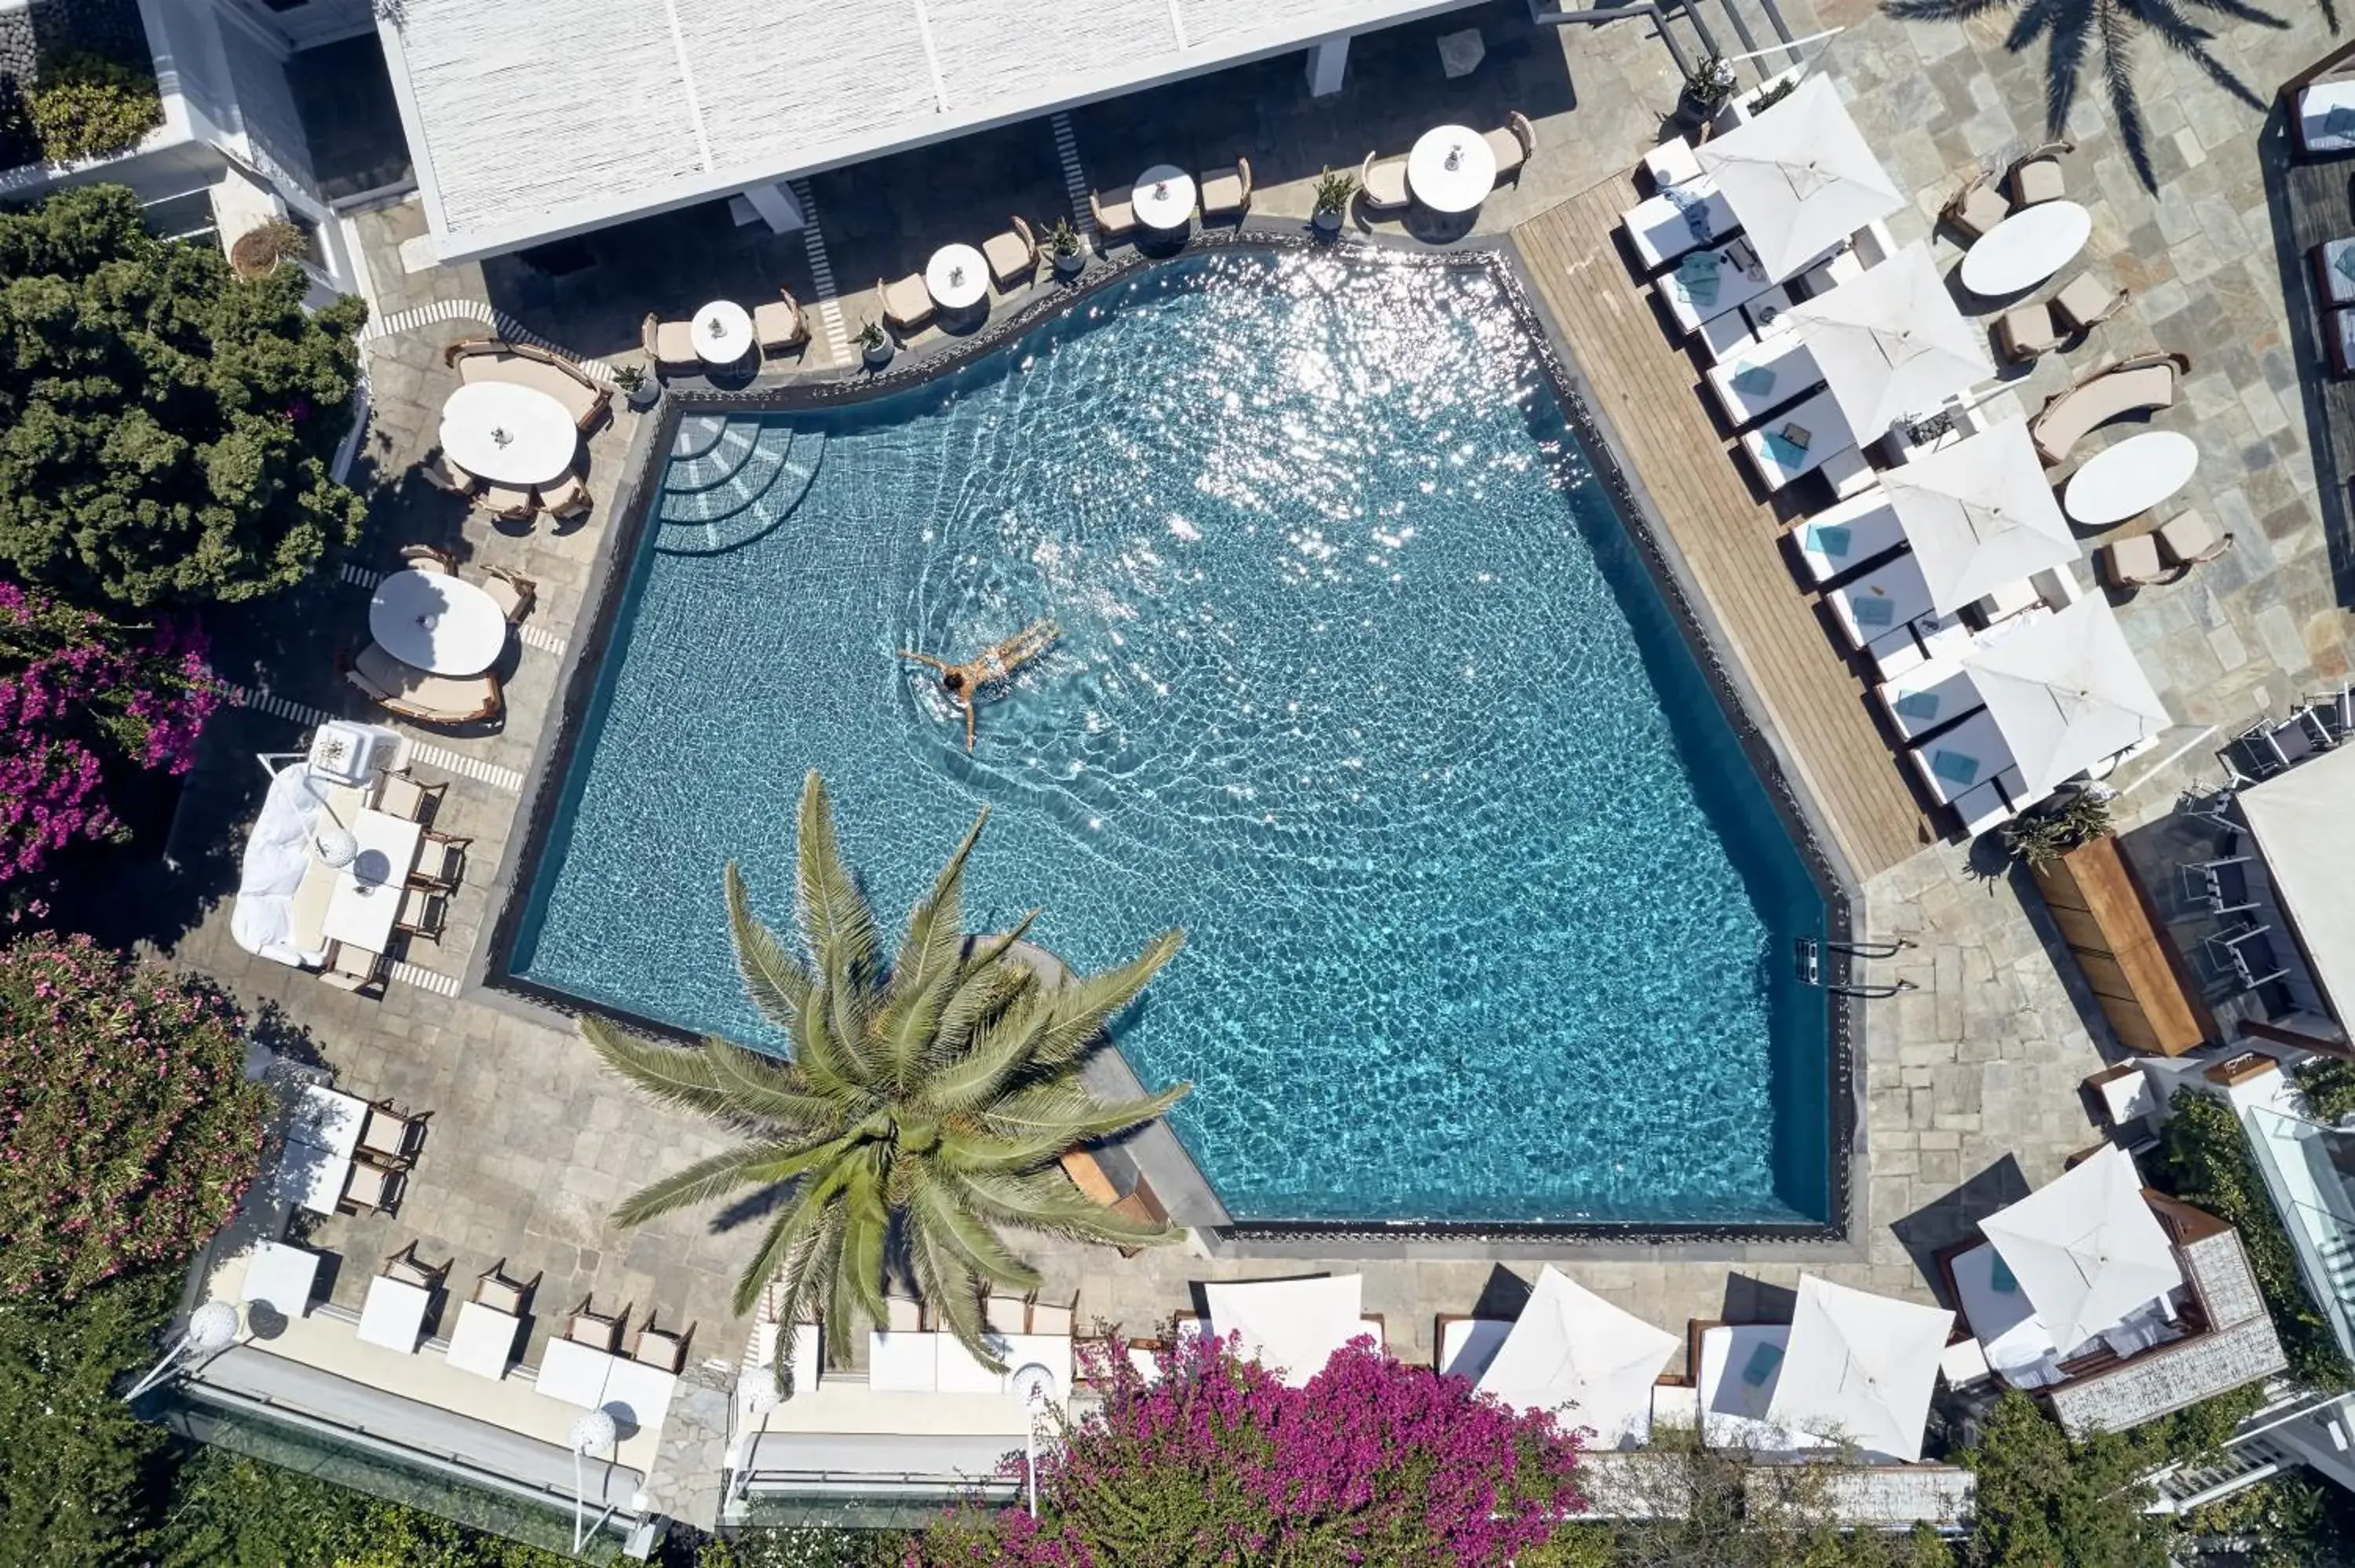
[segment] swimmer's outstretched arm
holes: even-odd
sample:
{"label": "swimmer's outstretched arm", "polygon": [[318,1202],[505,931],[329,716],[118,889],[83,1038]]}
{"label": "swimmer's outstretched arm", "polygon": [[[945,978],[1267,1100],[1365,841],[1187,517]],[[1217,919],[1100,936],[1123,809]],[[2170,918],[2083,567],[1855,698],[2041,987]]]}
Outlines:
{"label": "swimmer's outstretched arm", "polygon": [[975,706],[972,701],[968,699],[964,702],[966,732],[966,748],[969,756],[973,752],[975,745]]}
{"label": "swimmer's outstretched arm", "polygon": [[906,660],[911,660],[923,662],[945,673],[950,671],[952,667],[938,658],[923,653],[901,650],[898,652],[898,657]]}

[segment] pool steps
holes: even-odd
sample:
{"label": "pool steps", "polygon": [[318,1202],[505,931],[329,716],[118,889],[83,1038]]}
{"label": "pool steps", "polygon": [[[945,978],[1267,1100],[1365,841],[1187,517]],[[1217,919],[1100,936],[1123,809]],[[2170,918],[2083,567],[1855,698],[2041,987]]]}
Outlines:
{"label": "pool steps", "polygon": [[739,548],[766,535],[797,507],[814,481],[823,455],[825,436],[780,422],[698,413],[683,418],[672,443],[672,462],[666,472],[656,509],[660,531],[655,548],[669,555],[713,555]]}

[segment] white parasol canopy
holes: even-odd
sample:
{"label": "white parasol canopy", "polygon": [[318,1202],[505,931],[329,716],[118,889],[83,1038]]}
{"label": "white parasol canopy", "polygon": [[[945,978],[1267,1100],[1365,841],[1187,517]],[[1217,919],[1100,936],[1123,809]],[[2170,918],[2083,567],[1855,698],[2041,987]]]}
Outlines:
{"label": "white parasol canopy", "polygon": [[1903,1463],[1918,1462],[1934,1382],[1954,1321],[1951,1311],[1842,1287],[1803,1274],[1785,1356],[1766,1418],[1771,1424],[1852,1443],[1867,1459]]}
{"label": "white parasol canopy", "polygon": [[2355,1017],[2355,835],[2347,831],[2349,801],[2355,800],[2355,748],[2341,747],[2238,792],[2238,806],[2262,854],[2275,901],[2286,916],[2334,1017]]}
{"label": "white parasol canopy", "polygon": [[2183,1277],[2166,1234],[2148,1207],[2132,1157],[2112,1144],[2028,1197],[1981,1221],[1980,1227],[2065,1356],[2182,1286]]}
{"label": "white parasol canopy", "polygon": [[1823,294],[1795,304],[1789,311],[1850,427],[1861,440],[1876,439],[1900,418],[1930,411],[1946,397],[1990,377],[1995,369],[1984,333],[1962,317],[1925,245],[1917,242]]}
{"label": "white parasol canopy", "polygon": [[2054,614],[2025,621],[1965,658],[1965,669],[2010,747],[2030,791],[2040,796],[2078,772],[2163,731],[2172,722],[2134,653],[2105,598],[2088,595]]}
{"label": "white parasol canopy", "polygon": [[1745,124],[1700,144],[1696,153],[1703,170],[1712,176],[1773,280],[1782,281],[1802,270],[1824,252],[1871,222],[1900,209],[1908,203],[1859,132],[1828,76],[1805,78],[1792,92]]}
{"label": "white parasol canopy", "polygon": [[1476,1385],[1519,1409],[1563,1409],[1563,1425],[1592,1427],[1597,1448],[1615,1447],[1630,1438],[1640,1444],[1648,1435],[1651,1403],[1657,1379],[1679,1347],[1678,1338],[1605,1301],[1549,1266],[1542,1269],[1529,1299]]}
{"label": "white parasol canopy", "polygon": [[1976,599],[2030,575],[2080,558],[2081,549],[2053,494],[2023,419],[2014,418],[1940,450],[1923,453],[1881,474],[1883,491],[1899,516],[1938,611],[1955,614]]}
{"label": "white parasol canopy", "polygon": [[1221,1337],[1232,1332],[1239,1337],[1241,1354],[1281,1373],[1286,1386],[1300,1387],[1323,1370],[1333,1353],[1357,1336],[1373,1331],[1361,1322],[1362,1276],[1348,1276],[1245,1282],[1216,1282],[1204,1285],[1210,1332]]}

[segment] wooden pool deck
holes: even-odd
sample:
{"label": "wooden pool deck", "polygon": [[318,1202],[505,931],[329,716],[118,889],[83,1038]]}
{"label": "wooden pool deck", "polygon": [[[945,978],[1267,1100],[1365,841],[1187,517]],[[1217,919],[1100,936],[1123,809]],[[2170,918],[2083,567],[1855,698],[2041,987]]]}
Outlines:
{"label": "wooden pool deck", "polygon": [[1622,174],[1512,229],[1511,238],[1585,385],[1591,407],[1682,562],[1726,652],[1755,696],[1760,717],[1859,881],[1910,857],[1936,836],[1870,711],[1866,683],[1819,618],[1813,591],[1801,588],[1779,541],[1787,527],[1771,503],[1760,500],[1707,406],[1695,358],[1668,336],[1645,287],[1634,275],[1614,236],[1620,214],[1641,199],[1631,178]]}

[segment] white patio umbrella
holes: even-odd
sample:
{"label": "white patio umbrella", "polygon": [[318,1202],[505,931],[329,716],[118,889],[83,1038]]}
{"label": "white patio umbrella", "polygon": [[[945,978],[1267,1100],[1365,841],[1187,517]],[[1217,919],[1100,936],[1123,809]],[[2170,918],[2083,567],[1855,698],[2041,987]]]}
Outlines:
{"label": "white patio umbrella", "polygon": [[1843,414],[1860,440],[1876,439],[1900,418],[1930,411],[1946,397],[1992,376],[1994,366],[1984,333],[1964,318],[1944,283],[1926,245],[1918,242],[1822,294],[1795,304],[1789,311]]}
{"label": "white patio umbrella", "polygon": [[1953,1327],[1953,1314],[1945,1309],[1863,1292],[1803,1274],[1785,1352],[1766,1418],[1770,1424],[1851,1443],[1868,1458],[1913,1464],[1919,1459],[1930,1400],[1942,1353]]}
{"label": "white patio umbrella", "polygon": [[1559,1410],[1565,1426],[1593,1427],[1597,1448],[1614,1448],[1631,1436],[1640,1443],[1647,1435],[1655,1382],[1680,1344],[1677,1337],[1599,1298],[1549,1266],[1543,1268],[1526,1305],[1476,1385],[1518,1408]]}
{"label": "white patio umbrella", "polygon": [[1795,90],[1742,126],[1701,143],[1696,152],[1703,170],[1712,176],[1771,277],[1780,281],[1803,270],[1823,251],[1865,226],[1901,208],[1907,201],[1859,132],[1828,76],[1806,77]]}
{"label": "white patio umbrella", "polygon": [[2089,595],[2055,614],[2026,621],[1966,656],[1963,662],[1987,710],[2000,729],[2030,790],[2040,796],[2083,769],[2164,730],[2171,722],[2105,599]]}
{"label": "white patio umbrella", "polygon": [[1361,1275],[1279,1280],[1208,1283],[1204,1287],[1212,1334],[1238,1334],[1241,1354],[1280,1372],[1287,1386],[1300,1387],[1323,1370],[1333,1352],[1369,1328],[1361,1322],[1362,1278]]}
{"label": "white patio umbrella", "polygon": [[2013,1277],[2064,1356],[2184,1284],[2181,1270],[2165,1234],[2142,1194],[2142,1183],[2130,1156],[2112,1144],[2023,1200],[1981,1221],[1980,1229]]}
{"label": "white patio umbrella", "polygon": [[2023,419],[2015,418],[1937,451],[1923,453],[1881,474],[1883,491],[1900,518],[1938,611],[1950,614],[2005,585],[2080,557],[2082,552],[2047,480]]}

